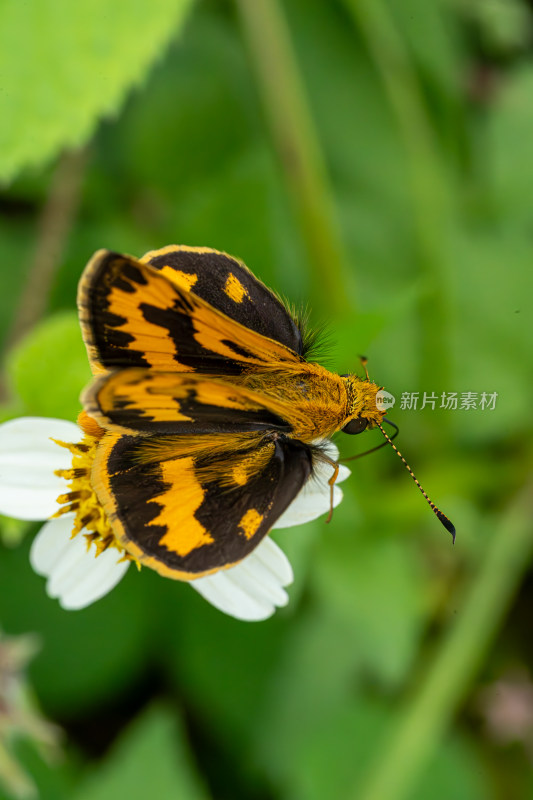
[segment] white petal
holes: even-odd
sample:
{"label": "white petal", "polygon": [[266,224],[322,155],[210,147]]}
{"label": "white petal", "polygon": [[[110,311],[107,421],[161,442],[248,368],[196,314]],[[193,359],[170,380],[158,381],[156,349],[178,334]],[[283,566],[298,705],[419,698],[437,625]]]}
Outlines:
{"label": "white petal", "polygon": [[[313,520],[330,511],[330,490],[328,485],[327,492],[319,490],[312,486],[312,480],[301,491],[285,512],[281,515],[273,526],[274,530],[304,524]],[[343,494],[340,488],[335,486],[333,493],[333,508],[337,507],[342,500]]]}
{"label": "white petal", "polygon": [[71,422],[55,419],[26,417],[8,421],[0,426],[0,513],[25,520],[36,520],[45,519],[57,511],[56,497],[65,490],[65,481],[53,474],[56,469],[66,469],[70,467],[72,457],[68,450],[51,441],[51,437],[68,442],[80,441],[81,433],[77,425]]}
{"label": "white petal", "polygon": [[[314,477],[322,483],[329,486],[328,482],[334,471],[332,466],[325,462],[320,461],[314,465]],[[339,471],[335,483],[335,485],[344,481],[351,475],[351,470],[347,467],[339,463]]]}
{"label": "white petal", "polygon": [[35,572],[48,578],[46,588],[48,595],[58,599],[63,608],[71,610],[84,608],[108,593],[122,578],[129,566],[129,561],[117,563],[121,556],[116,549],[111,548],[95,558],[96,547],[93,543],[88,551],[86,540],[82,534],[78,534],[74,539],[70,538],[72,529],[73,519],[72,514],[48,521],[38,533],[32,545],[30,553],[30,562]]}
{"label": "white petal", "polygon": [[[314,443],[320,444],[322,449],[329,458],[337,462],[339,458],[339,449],[332,441],[328,439],[318,440]],[[327,462],[319,461],[314,466],[315,474],[327,481],[331,476],[333,468]],[[351,470],[342,464],[339,464],[339,472],[335,483],[339,483],[345,480],[351,474]]]}
{"label": "white petal", "polygon": [[287,557],[283,551],[271,538],[267,536],[261,542],[255,550],[251,553],[249,558],[253,558],[263,564],[275,577],[282,586],[287,586],[293,583],[294,577],[293,571],[290,563]]}
{"label": "white petal", "polygon": [[[333,474],[334,468],[326,462],[316,459],[313,475],[286,510],[278,519],[272,528],[284,528],[307,523],[330,511],[330,487],[328,482]],[[338,483],[346,479],[352,473],[345,465],[339,465],[339,471],[333,491],[333,508],[341,502],[343,496],[341,488],[336,487]],[[335,460],[338,456],[338,450],[332,442],[326,441],[323,445],[328,456]]]}
{"label": "white petal", "polygon": [[335,443],[329,439],[324,439],[320,440],[316,440],[313,444],[320,444],[320,445],[324,451],[332,460],[337,461],[339,456],[339,450]]}
{"label": "white petal", "polygon": [[191,581],[191,586],[213,605],[222,611],[238,619],[252,621],[256,621],[268,618],[273,614],[276,608],[287,604],[288,596],[283,587],[292,582],[293,577],[291,565],[282,550],[267,536],[248,557],[235,566],[208,576]]}
{"label": "white petal", "polygon": [[43,525],[33,540],[30,551],[30,563],[33,569],[37,574],[48,577],[51,573],[55,564],[59,562],[63,554],[67,550],[72,541],[70,537],[74,520],[74,514],[65,514],[64,516],[51,520]]}

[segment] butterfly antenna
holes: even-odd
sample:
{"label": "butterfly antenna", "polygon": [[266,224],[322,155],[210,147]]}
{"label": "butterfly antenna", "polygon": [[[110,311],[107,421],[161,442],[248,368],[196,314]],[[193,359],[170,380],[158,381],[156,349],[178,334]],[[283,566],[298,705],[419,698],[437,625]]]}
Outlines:
{"label": "butterfly antenna", "polygon": [[[454,526],[449,519],[431,500],[419,482],[406,460],[386,432],[380,423],[377,424],[386,440],[391,446],[402,461],[407,470],[422,494],[437,517],[444,527],[452,536],[453,543],[455,541],[456,531]],[[393,425],[393,423],[388,423]]]}
{"label": "butterfly antenna", "polygon": [[364,356],[360,355],[359,358],[365,372],[367,381],[370,381],[370,379],[367,367],[368,359]]}

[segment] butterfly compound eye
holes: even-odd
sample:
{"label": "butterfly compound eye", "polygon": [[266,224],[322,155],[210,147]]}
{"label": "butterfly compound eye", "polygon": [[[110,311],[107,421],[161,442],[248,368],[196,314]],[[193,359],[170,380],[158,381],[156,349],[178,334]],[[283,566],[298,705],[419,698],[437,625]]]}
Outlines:
{"label": "butterfly compound eye", "polygon": [[369,421],[361,417],[359,417],[349,421],[342,429],[342,431],[348,434],[358,434],[362,432],[366,429],[368,422]]}

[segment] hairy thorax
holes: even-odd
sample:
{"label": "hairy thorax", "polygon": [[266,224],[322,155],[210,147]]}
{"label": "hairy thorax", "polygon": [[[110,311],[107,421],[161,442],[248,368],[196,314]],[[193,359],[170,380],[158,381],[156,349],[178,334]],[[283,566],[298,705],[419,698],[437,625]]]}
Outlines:
{"label": "hairy thorax", "polygon": [[291,368],[274,368],[241,376],[239,381],[255,392],[268,398],[270,407],[278,410],[281,416],[290,420],[293,437],[306,442],[328,437],[343,427],[347,422],[356,417],[362,416],[366,418],[370,427],[381,421],[383,413],[376,408],[376,395],[380,387],[355,375],[339,376],[314,363],[303,363]]}

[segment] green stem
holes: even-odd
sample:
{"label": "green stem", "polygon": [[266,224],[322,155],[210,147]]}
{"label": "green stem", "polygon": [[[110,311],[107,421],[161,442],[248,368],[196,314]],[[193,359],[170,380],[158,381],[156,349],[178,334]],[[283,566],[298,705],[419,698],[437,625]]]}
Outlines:
{"label": "green stem", "polygon": [[21,339],[44,315],[53,283],[67,244],[69,236],[76,219],[89,151],[85,150],[67,151],[62,154],[53,173],[48,194],[39,219],[33,256],[18,306],[7,340],[6,350]]}
{"label": "green stem", "polygon": [[379,760],[371,771],[364,787],[353,794],[354,800],[403,800],[414,790],[420,775],[442,739],[484,658],[526,569],[533,549],[532,523],[533,501],[533,477],[506,512],[488,544],[484,558],[463,602],[459,604],[459,611],[455,622],[446,634],[432,666],[411,700],[400,714],[387,742],[379,750]]}
{"label": "green stem", "polygon": [[419,339],[421,355],[420,381],[430,388],[445,389],[449,387],[449,356],[447,346],[448,311],[444,278],[446,267],[444,256],[446,241],[444,235],[448,217],[446,180],[440,161],[435,139],[416,72],[413,68],[405,45],[383,0],[344,0],[356,24],[363,35],[381,78],[401,132],[409,164],[411,199],[420,270],[425,283],[419,306]]}
{"label": "green stem", "polygon": [[278,0],[236,0],[257,78],[266,116],[298,217],[312,273],[311,297],[334,314],[354,309],[347,299],[343,247],[338,225],[334,201],[321,148],[306,98],[304,86],[293,49],[289,30]]}
{"label": "green stem", "polygon": [[25,773],[23,769],[7,749],[6,743],[0,741],[0,779],[10,793],[12,797],[22,800],[38,800],[38,791],[31,777]]}

